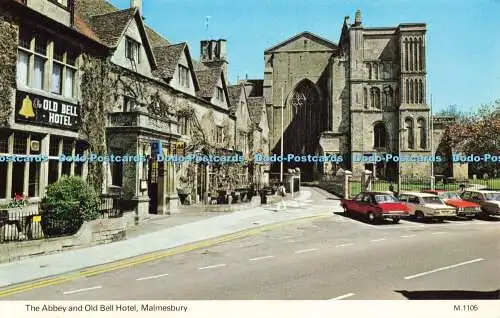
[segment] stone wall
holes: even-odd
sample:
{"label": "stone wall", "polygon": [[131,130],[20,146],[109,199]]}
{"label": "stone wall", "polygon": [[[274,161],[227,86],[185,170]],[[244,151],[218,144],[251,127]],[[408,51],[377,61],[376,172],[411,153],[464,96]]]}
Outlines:
{"label": "stone wall", "polygon": [[13,262],[27,258],[37,256],[56,253],[77,248],[80,248],[109,243],[125,239],[127,230],[135,226],[135,212],[126,212],[122,217],[118,218],[102,219],[85,222],[80,229],[75,235],[65,237],[15,242],[0,244],[0,263]]}

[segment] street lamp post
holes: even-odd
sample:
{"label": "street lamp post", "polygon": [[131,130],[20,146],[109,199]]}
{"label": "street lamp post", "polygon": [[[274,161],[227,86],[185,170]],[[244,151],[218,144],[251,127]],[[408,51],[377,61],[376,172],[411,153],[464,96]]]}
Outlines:
{"label": "street lamp post", "polygon": [[280,171],[280,181],[282,184],[283,180],[283,148],[284,128],[284,117],[283,119],[284,113],[284,87],[282,87],[281,92],[281,140],[280,145],[281,149]]}
{"label": "street lamp post", "polygon": [[405,128],[400,128],[399,130],[399,134],[398,138],[399,142],[398,153],[398,195],[401,191],[401,182],[402,184],[401,175],[402,170],[401,167],[401,150],[403,146],[404,140],[404,138],[401,138],[403,134],[407,129]]}

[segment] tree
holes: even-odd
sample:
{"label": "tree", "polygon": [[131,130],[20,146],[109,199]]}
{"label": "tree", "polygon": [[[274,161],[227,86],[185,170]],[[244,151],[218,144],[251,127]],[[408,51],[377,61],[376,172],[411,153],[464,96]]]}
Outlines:
{"label": "tree", "polygon": [[446,108],[436,113],[436,116],[454,117],[458,123],[462,121],[470,115],[470,113],[465,112],[458,109],[458,105],[454,104],[450,105]]}
{"label": "tree", "polygon": [[[471,154],[482,155],[487,154],[496,155],[500,154],[500,99],[493,103],[482,105],[477,111],[449,126],[446,130],[443,137],[443,141],[453,149],[458,149],[467,154]],[[493,170],[498,163],[481,163],[473,165],[477,168],[476,172],[482,171],[487,172]]]}

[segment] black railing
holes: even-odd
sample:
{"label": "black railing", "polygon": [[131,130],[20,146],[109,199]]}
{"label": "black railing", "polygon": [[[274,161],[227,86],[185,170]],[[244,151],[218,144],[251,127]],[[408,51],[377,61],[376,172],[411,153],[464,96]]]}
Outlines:
{"label": "black railing", "polygon": [[59,219],[50,217],[50,213],[45,214],[27,215],[27,213],[20,208],[18,209],[8,209],[0,211],[0,243],[15,241],[34,240],[38,239],[49,238],[72,235],[78,231],[83,223],[83,220],[76,218]]}
{"label": "black railing", "polygon": [[101,202],[100,209],[101,217],[104,218],[114,218],[121,217],[123,214],[123,210],[121,202],[122,202],[122,196],[116,195],[101,195]]}
{"label": "black railing", "polygon": [[[0,243],[5,243],[13,241],[21,241],[68,236],[76,234],[83,224],[83,218],[82,220],[76,212],[74,216],[62,219],[49,212],[35,214],[29,213],[21,207],[0,210]],[[100,214],[100,218],[117,218],[123,215],[122,201],[119,196],[101,195]],[[79,209],[76,205],[74,209]]]}

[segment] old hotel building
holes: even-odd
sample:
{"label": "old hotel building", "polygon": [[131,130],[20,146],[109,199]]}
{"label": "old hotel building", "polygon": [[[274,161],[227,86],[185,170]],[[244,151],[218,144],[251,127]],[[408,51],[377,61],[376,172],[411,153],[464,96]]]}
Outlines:
{"label": "old hotel building", "polygon": [[[176,210],[179,205],[179,193],[186,190],[197,202],[225,181],[219,166],[203,164],[178,164],[158,162],[152,159],[156,153],[173,154],[185,152],[249,155],[257,151],[269,154],[267,117],[264,99],[254,96],[254,84],[247,82],[230,85],[227,78],[226,40],[203,40],[200,46],[200,62],[192,58],[190,49],[186,43],[173,44],[146,25],[142,16],[140,0],[132,0],[129,8],[120,10],[103,0],[11,0],[1,2],[2,18],[0,26],[6,53],[1,58],[3,75],[16,68],[12,77],[5,76],[1,94],[5,96],[11,93],[10,103],[2,103],[2,113],[8,113],[0,129],[0,154],[39,155],[47,156],[50,160],[41,162],[0,162],[0,202],[6,202],[17,193],[24,193],[35,201],[43,196],[46,186],[56,181],[63,175],[75,175],[87,177],[92,169],[90,163],[58,162],[59,155],[88,154],[92,149],[92,139],[99,137],[99,130],[92,131],[92,122],[101,120],[91,116],[105,108],[105,149],[106,154],[137,154],[149,159],[141,163],[104,163],[101,193],[120,192],[141,217],[151,213],[168,213]],[[253,166],[250,161],[238,174],[240,185],[265,182],[264,166]],[[112,92],[103,100],[94,100],[88,78],[97,75],[91,72],[96,68],[91,62],[109,72],[102,82],[110,86],[105,89],[95,87],[95,92]]]}
{"label": "old hotel building", "polygon": [[3,46],[2,55],[2,75],[9,68],[16,68],[11,76],[2,76],[2,96],[9,96],[9,89],[12,93],[10,103],[2,104],[2,128],[0,128],[0,154],[31,155],[35,154],[48,157],[49,161],[35,162],[0,162],[0,202],[19,194],[25,194],[32,198],[40,198],[46,186],[56,181],[62,175],[71,175],[86,176],[85,164],[63,163],[58,160],[59,155],[64,154],[70,155],[82,153],[86,147],[78,132],[80,125],[80,96],[79,84],[81,55],[84,51],[97,56],[105,53],[105,47],[91,38],[91,33],[73,13],[73,8],[68,1],[3,1],[2,6],[1,34]]}

